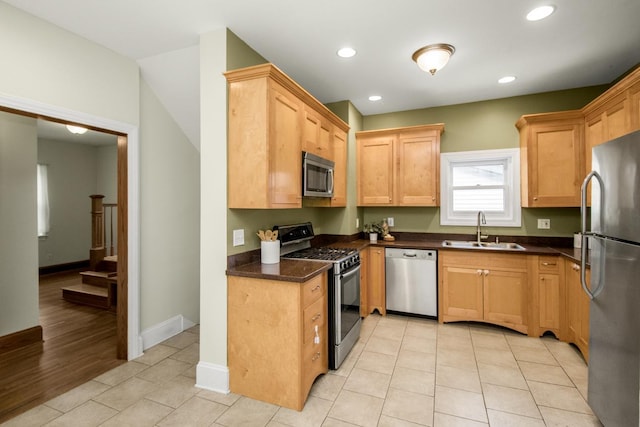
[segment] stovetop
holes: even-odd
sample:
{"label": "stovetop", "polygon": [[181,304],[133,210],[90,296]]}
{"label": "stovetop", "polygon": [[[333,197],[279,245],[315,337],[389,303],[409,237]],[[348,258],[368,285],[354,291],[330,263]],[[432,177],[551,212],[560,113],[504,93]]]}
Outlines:
{"label": "stovetop", "polygon": [[358,253],[357,250],[349,248],[337,248],[317,247],[300,250],[283,256],[284,258],[305,259],[329,261],[337,261],[349,257]]}

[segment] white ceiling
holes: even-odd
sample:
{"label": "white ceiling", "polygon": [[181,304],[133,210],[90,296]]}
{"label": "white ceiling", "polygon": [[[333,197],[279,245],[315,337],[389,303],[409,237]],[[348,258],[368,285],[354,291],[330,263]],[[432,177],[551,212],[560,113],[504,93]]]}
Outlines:
{"label": "white ceiling", "polygon": [[81,135],[77,134],[73,134],[67,130],[65,125],[60,123],[39,119],[37,121],[37,126],[38,138],[50,140],[85,144],[94,146],[117,145],[117,136],[107,133],[90,130]]}
{"label": "white ceiling", "polygon": [[[461,103],[609,83],[640,62],[640,0],[556,0],[557,11],[544,21],[530,22],[525,20],[526,13],[544,0],[401,0],[397,1],[347,0],[304,1],[296,0],[108,0],[4,0],[6,2],[138,61],[144,76],[191,140],[199,139],[199,92],[193,77],[199,67],[193,49],[199,42],[199,35],[212,30],[227,27],[299,83],[323,103],[350,100],[365,115]],[[430,43],[451,43],[457,50],[448,65],[434,76],[421,72],[411,58],[412,52]],[[359,53],[347,61],[336,56],[337,49],[345,45],[353,46]],[[497,79],[505,75],[516,75],[518,80],[508,85],[497,85]],[[170,53],[190,49],[177,66]],[[383,100],[375,103],[366,100],[372,94],[383,95]],[[171,63],[170,73],[163,69]]]}

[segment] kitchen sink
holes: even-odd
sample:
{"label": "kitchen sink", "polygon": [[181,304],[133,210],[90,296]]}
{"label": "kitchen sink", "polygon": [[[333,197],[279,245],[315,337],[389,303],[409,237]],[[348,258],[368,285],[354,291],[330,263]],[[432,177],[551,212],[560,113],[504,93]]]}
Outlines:
{"label": "kitchen sink", "polygon": [[459,248],[488,249],[505,250],[525,250],[525,248],[517,243],[503,242],[498,243],[494,242],[461,241],[451,240],[445,240],[442,245],[446,247]]}

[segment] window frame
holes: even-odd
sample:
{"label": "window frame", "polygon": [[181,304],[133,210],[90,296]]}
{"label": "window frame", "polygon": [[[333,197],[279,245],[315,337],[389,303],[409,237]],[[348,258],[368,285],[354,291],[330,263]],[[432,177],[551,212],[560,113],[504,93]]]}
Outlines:
{"label": "window frame", "polygon": [[505,210],[501,212],[494,212],[486,211],[485,216],[489,227],[520,227],[522,223],[521,216],[520,189],[520,148],[515,148],[503,149],[441,153],[441,192],[440,225],[477,226],[477,212],[457,213],[453,211],[453,199],[452,195],[453,189],[451,185],[452,175],[451,171],[454,166],[462,164],[468,165],[472,164],[485,165],[489,163],[505,163]]}

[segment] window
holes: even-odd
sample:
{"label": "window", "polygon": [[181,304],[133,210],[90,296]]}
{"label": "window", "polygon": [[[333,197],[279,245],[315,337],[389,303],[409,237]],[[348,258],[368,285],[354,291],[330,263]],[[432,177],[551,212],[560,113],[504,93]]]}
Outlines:
{"label": "window", "polygon": [[489,226],[508,226],[512,227],[521,226],[520,192],[519,181],[520,172],[519,155],[519,149],[502,149],[465,152],[445,153],[441,154],[441,225],[477,225],[477,211],[484,211]]}
{"label": "window", "polygon": [[37,166],[37,234],[39,238],[48,236],[50,227],[49,216],[48,180],[47,165],[39,164]]}

